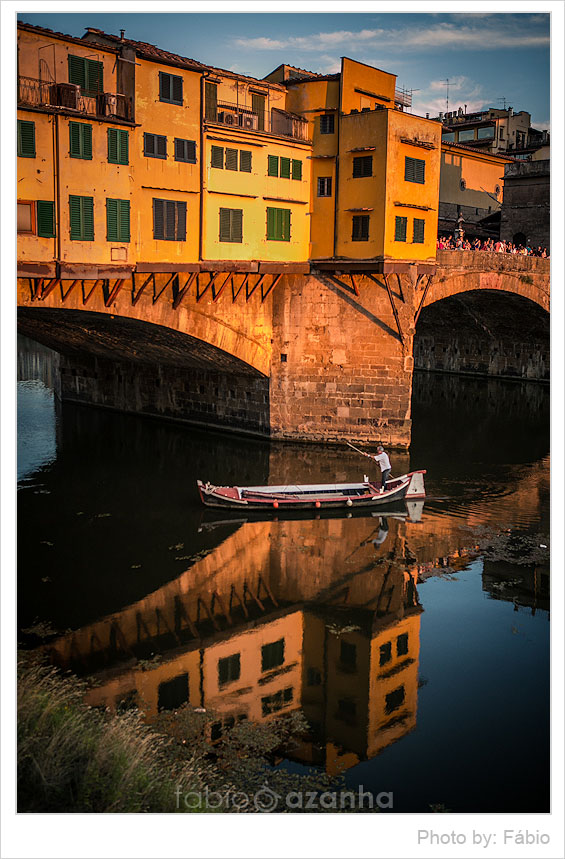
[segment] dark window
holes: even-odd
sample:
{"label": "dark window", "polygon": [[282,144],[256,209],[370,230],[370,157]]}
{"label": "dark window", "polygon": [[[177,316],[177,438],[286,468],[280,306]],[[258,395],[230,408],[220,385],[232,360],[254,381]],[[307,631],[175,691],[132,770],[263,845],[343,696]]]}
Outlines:
{"label": "dark window", "polygon": [[68,57],[68,70],[69,82],[80,86],[83,93],[87,95],[93,95],[104,92],[103,83],[103,63],[87,58],[70,55]]}
{"label": "dark window", "polygon": [[278,167],[279,161],[278,156],[268,155],[268,176],[278,177]]}
{"label": "dark window", "polygon": [[162,159],[166,159],[167,155],[167,140],[166,136],[147,133],[144,133],[144,155],[148,157],[153,157]]}
{"label": "dark window", "polygon": [[392,642],[388,642],[380,646],[380,650],[379,665],[382,666],[389,662],[392,657]]}
{"label": "dark window", "polygon": [[464,142],[473,141],[475,138],[475,133],[474,129],[470,129],[466,130],[458,130],[458,142]]}
{"label": "dark window", "polygon": [[70,224],[70,236],[71,240],[79,240],[94,241],[93,197],[69,195]]}
{"label": "dark window", "polygon": [[222,723],[219,721],[212,723],[211,730],[211,741],[214,742],[220,739],[222,732]]}
{"label": "dark window", "polygon": [[332,177],[318,177],[317,182],[317,197],[330,197],[332,192]]}
{"label": "dark window", "polygon": [[181,76],[174,75],[162,72],[159,72],[159,97],[160,101],[182,105],[183,101],[183,80]]}
{"label": "dark window", "polygon": [[107,240],[111,241],[130,242],[130,201],[121,199],[106,199],[107,229]]}
{"label": "dark window", "polygon": [[252,112],[258,116],[258,130],[264,130],[265,124],[265,108],[266,100],[264,95],[252,93]]}
{"label": "dark window", "polygon": [[356,668],[356,645],[345,641],[341,641],[340,659],[342,666],[349,670],[354,671]]}
{"label": "dark window", "polygon": [[17,125],[17,155],[21,157],[36,157],[35,138],[35,123],[32,121],[18,120]]}
{"label": "dark window", "polygon": [[217,84],[209,82],[205,82],[205,119],[213,122],[217,122]]}
{"label": "dark window", "polygon": [[238,149],[226,148],[225,153],[225,166],[226,170],[230,170],[237,171],[238,167]]}
{"label": "dark window", "polygon": [[129,163],[129,136],[127,130],[108,128],[108,161],[111,163],[126,165]]}
{"label": "dark window", "polygon": [[69,145],[70,157],[88,160],[92,160],[92,126],[88,124],[73,122],[69,122]]}
{"label": "dark window", "polygon": [[195,141],[175,138],[174,141],[174,160],[191,163],[196,163],[196,145]]}
{"label": "dark window", "polygon": [[283,178],[289,179],[291,174],[291,159],[284,157],[280,157],[280,177]]}
{"label": "dark window", "polygon": [[302,180],[302,161],[292,159],[292,179],[300,181]]}
{"label": "dark window", "polygon": [[409,157],[405,157],[405,181],[423,184],[425,183],[425,161]]}
{"label": "dark window", "polygon": [[186,203],[184,202],[166,200],[153,198],[153,214],[154,238],[157,239],[175,241],[184,241],[186,238]]}
{"label": "dark window", "polygon": [[43,237],[55,237],[56,233],[55,224],[55,213],[54,202],[50,201],[37,201],[37,235]]}
{"label": "dark window", "polygon": [[352,241],[368,241],[369,237],[369,215],[361,215],[359,216],[353,216],[352,223]]}
{"label": "dark window", "polygon": [[408,654],[408,633],[405,633],[397,637],[396,644],[397,655],[400,656]]}
{"label": "dark window", "polygon": [[246,172],[251,173],[252,169],[252,155],[251,151],[240,150],[240,163],[239,168],[241,172]]}
{"label": "dark window", "polygon": [[318,668],[309,667],[307,671],[307,686],[316,686],[321,685],[321,673]]}
{"label": "dark window", "polygon": [[262,671],[266,671],[274,668],[284,663],[284,638],[272,643],[262,646],[261,650],[262,664]]}
{"label": "dark window", "polygon": [[334,114],[326,114],[320,116],[320,134],[334,134]]}
{"label": "dark window", "polygon": [[413,243],[424,243],[425,225],[425,220],[415,218],[413,224]]}
{"label": "dark window", "polygon": [[465,179],[461,179],[460,182],[460,190],[464,191],[465,189],[466,191],[466,181]]}
{"label": "dark window", "polygon": [[404,703],[405,697],[405,691],[404,686],[401,686],[385,696],[385,712],[387,715],[399,708]]}
{"label": "dark window", "polygon": [[350,698],[343,698],[338,700],[338,708],[337,717],[346,720],[351,720],[355,719],[356,713],[356,702]]}
{"label": "dark window", "polygon": [[407,217],[396,216],[395,221],[395,241],[399,241],[406,242],[407,228]]}
{"label": "dark window", "polygon": [[33,201],[17,200],[17,232],[19,233],[35,235],[36,229],[35,205]]}
{"label": "dark window", "polygon": [[189,700],[189,694],[188,673],[184,673],[168,681],[159,684],[158,691],[158,710],[169,710],[176,709]]}
{"label": "dark window", "polygon": [[[495,130],[494,126],[478,128],[477,133],[477,139],[489,139],[494,138],[495,134]],[[503,139],[502,133],[499,139]],[[501,127],[500,129],[501,133],[503,130]]]}
{"label": "dark window", "polygon": [[242,219],[243,211],[238,209],[232,209],[220,208],[219,213],[219,240],[222,242],[242,242]]}
{"label": "dark window", "polygon": [[219,683],[220,685],[237,680],[240,676],[240,654],[238,653],[218,660],[218,671]]}
{"label": "dark window", "polygon": [[290,216],[291,214],[290,210],[273,208],[267,207],[267,240],[290,241],[290,231],[291,225]]}
{"label": "dark window", "polygon": [[372,176],[372,156],[353,157],[353,177],[355,178]]}
{"label": "dark window", "polygon": [[212,145],[211,148],[211,167],[219,169],[223,169],[224,165],[224,148]]}
{"label": "dark window", "polygon": [[263,717],[279,710],[291,703],[293,699],[293,690],[291,686],[285,689],[261,699]]}

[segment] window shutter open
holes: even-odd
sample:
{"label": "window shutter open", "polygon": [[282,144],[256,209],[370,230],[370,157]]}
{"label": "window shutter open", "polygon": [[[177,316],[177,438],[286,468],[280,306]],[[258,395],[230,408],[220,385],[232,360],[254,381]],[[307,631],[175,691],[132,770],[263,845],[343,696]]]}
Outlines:
{"label": "window shutter open", "polygon": [[69,122],[70,153],[71,157],[81,157],[80,134],[80,124],[73,122]]}
{"label": "window shutter open", "polygon": [[83,219],[83,240],[94,240],[94,230],[93,207],[93,198],[87,197],[82,197]]}
{"label": "window shutter open", "polygon": [[415,217],[413,224],[413,243],[424,243],[425,221],[424,219],[416,219]]}
{"label": "window shutter open", "polygon": [[176,236],[175,238],[179,241],[186,241],[186,202],[176,202],[177,218],[177,225]]}
{"label": "window shutter open", "polygon": [[211,148],[211,167],[219,169],[223,169],[223,147],[213,146]]}
{"label": "window shutter open", "polygon": [[275,239],[275,214],[276,210],[268,207],[267,210],[267,239],[271,240]]}
{"label": "window shutter open", "polygon": [[87,59],[85,61],[85,92],[93,93],[101,93],[104,91],[103,86],[103,63],[95,60]]}
{"label": "window shutter open", "polygon": [[86,81],[85,62],[83,58],[68,54],[68,78],[70,83],[77,84],[84,90],[86,87]]}
{"label": "window shutter open", "polygon": [[120,200],[118,217],[119,225],[119,236],[121,241],[130,242],[130,202],[126,200]]}
{"label": "window shutter open", "polygon": [[243,210],[232,210],[232,227],[231,231],[232,235],[232,241],[242,243],[242,220]]}
{"label": "window shutter open", "polygon": [[217,121],[217,84],[209,82],[205,82],[205,118],[210,121],[215,122]]}
{"label": "window shutter open", "polygon": [[144,133],[144,154],[149,155],[155,155],[155,135],[147,133]]}
{"label": "window shutter open", "polygon": [[76,240],[80,239],[82,235],[81,226],[81,212],[80,197],[72,195],[69,198],[70,228],[70,234],[71,240]]}
{"label": "window shutter open", "polygon": [[54,202],[48,201],[37,201],[37,235],[44,237],[55,237],[55,227],[54,206]]}
{"label": "window shutter open", "polygon": [[35,144],[35,123],[31,121],[18,120],[17,128],[18,132],[18,155],[24,157],[35,157],[36,153]]}
{"label": "window shutter open", "polygon": [[281,157],[280,160],[280,177],[289,179],[290,177],[291,160],[289,158]]}
{"label": "window shutter open", "polygon": [[252,155],[251,151],[240,150],[240,172],[246,172],[251,173],[252,165]]}
{"label": "window shutter open", "polygon": [[225,164],[226,170],[238,170],[238,149],[226,148],[225,153]]}
{"label": "window shutter open", "polygon": [[161,100],[170,100],[171,95],[170,92],[170,83],[171,75],[161,72],[159,72],[159,96]]}
{"label": "window shutter open", "polygon": [[118,130],[110,128],[107,133],[108,139],[108,161],[112,163],[118,163],[119,159],[118,150]]}
{"label": "window shutter open", "polygon": [[176,76],[172,76],[172,100],[181,104],[183,100],[183,81],[182,77],[174,75]]}
{"label": "window shutter open", "polygon": [[268,176],[278,177],[278,160],[279,160],[277,156],[269,155],[268,158]]}
{"label": "window shutter open", "polygon": [[219,213],[219,240],[222,242],[230,242],[230,209],[220,208]]}
{"label": "window shutter open", "polygon": [[302,180],[302,161],[292,159],[292,179],[300,181]]}
{"label": "window shutter open", "polygon": [[158,157],[166,158],[167,152],[167,140],[166,136],[157,135],[156,138],[156,153]]}
{"label": "window shutter open", "polygon": [[175,160],[184,161],[186,160],[185,149],[185,145],[187,141],[180,139],[175,138],[174,143],[174,156]]}
{"label": "window shutter open", "polygon": [[159,199],[154,199],[153,204],[154,238],[157,239],[165,239],[164,228],[164,201]]}
{"label": "window shutter open", "polygon": [[407,217],[403,217],[397,216],[395,219],[395,241],[406,241],[407,223]]}
{"label": "window shutter open", "polygon": [[106,201],[107,225],[107,241],[118,241],[118,200],[108,199]]}
{"label": "window shutter open", "polygon": [[82,139],[82,157],[91,160],[92,158],[92,128],[90,125],[80,124]]}

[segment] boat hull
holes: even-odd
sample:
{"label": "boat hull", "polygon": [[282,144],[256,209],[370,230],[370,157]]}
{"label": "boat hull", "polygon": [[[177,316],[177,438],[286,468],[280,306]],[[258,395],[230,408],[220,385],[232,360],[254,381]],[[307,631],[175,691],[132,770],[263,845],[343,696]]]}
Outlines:
{"label": "boat hull", "polygon": [[275,511],[310,510],[314,511],[327,510],[358,510],[375,508],[406,499],[412,500],[425,498],[424,478],[425,470],[419,470],[388,481],[386,491],[381,492],[378,486],[372,483],[326,484],[272,486],[230,487],[215,486],[198,480],[197,483],[202,503],[208,507],[229,509]]}

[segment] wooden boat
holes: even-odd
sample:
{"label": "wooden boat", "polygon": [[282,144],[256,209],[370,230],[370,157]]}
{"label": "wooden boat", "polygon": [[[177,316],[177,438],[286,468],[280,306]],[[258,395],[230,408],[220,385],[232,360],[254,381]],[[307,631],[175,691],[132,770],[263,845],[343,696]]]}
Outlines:
{"label": "wooden boat", "polygon": [[294,485],[231,487],[217,486],[197,480],[197,484],[201,499],[206,506],[250,510],[325,510],[332,509],[357,510],[385,505],[395,501],[425,498],[424,478],[425,470],[419,470],[388,480],[386,490],[382,492],[378,485],[367,480],[361,483],[311,484]]}

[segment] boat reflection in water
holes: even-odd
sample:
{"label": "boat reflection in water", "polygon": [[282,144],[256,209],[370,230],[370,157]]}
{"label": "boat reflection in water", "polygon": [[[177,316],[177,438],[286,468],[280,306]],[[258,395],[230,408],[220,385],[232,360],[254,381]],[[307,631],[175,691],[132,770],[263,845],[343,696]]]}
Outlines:
{"label": "boat reflection in water", "polygon": [[54,663],[96,680],[86,699],[92,705],[114,708],[137,704],[150,719],[159,711],[187,704],[214,712],[218,718],[212,726],[212,741],[237,720],[265,721],[300,708],[311,726],[311,734],[292,751],[295,759],[322,766],[332,775],[375,755],[416,727],[420,615],[414,559],[406,544],[406,532],[419,526],[424,502],[411,502],[411,510],[365,518],[301,520],[287,523],[247,522],[172,582],[116,613],[57,639],[48,646]]}

